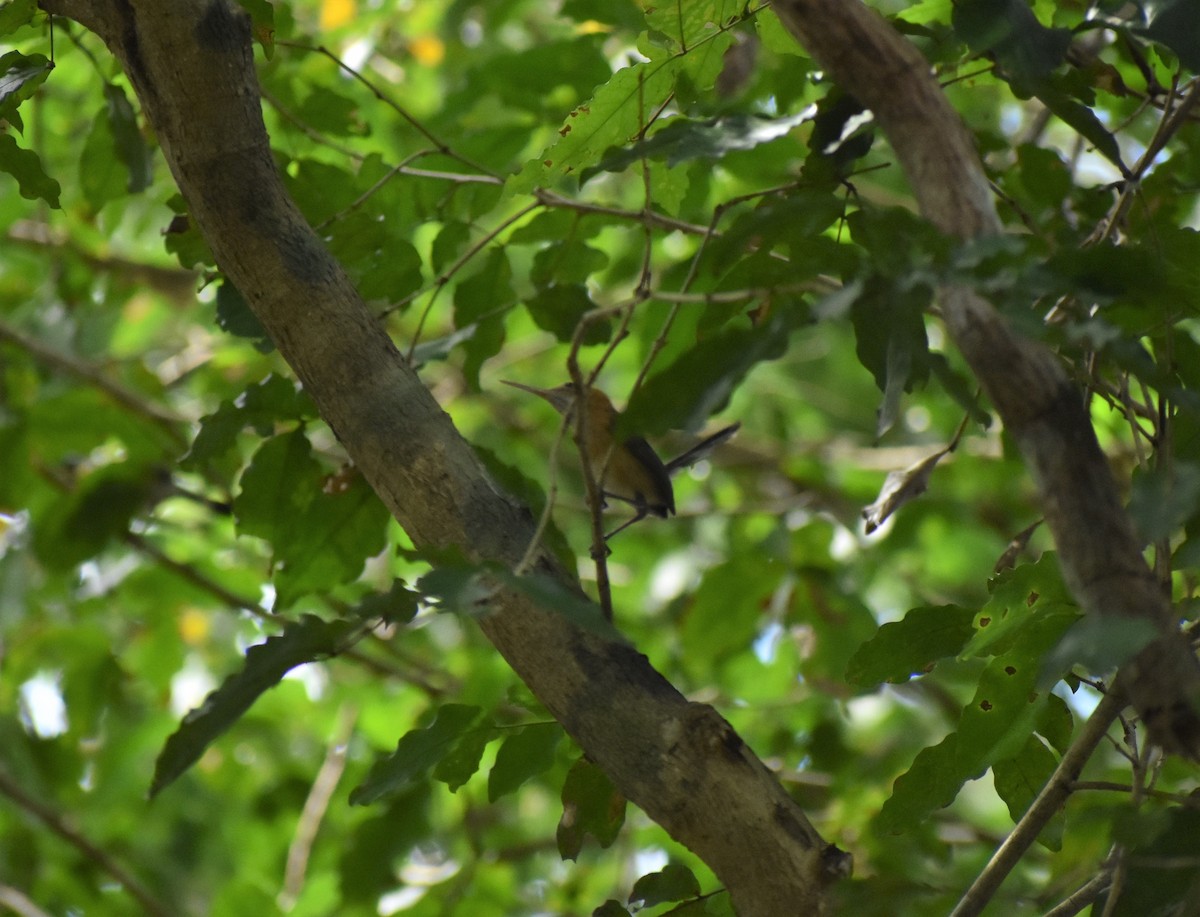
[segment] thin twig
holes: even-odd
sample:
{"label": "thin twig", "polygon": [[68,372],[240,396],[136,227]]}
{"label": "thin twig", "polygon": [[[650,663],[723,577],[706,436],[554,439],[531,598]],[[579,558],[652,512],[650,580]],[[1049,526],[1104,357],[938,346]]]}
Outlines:
{"label": "thin twig", "polygon": [[48,912],[41,909],[26,895],[21,890],[8,885],[0,884],[0,907],[7,907],[20,917],[53,917]]}
{"label": "thin twig", "polygon": [[1042,917],[1072,917],[1094,902],[1111,884],[1111,878],[1107,871],[1102,871],[1085,883],[1067,898],[1045,913]]}
{"label": "thin twig", "polygon": [[139,902],[144,910],[155,917],[166,917],[180,912],[168,907],[158,899],[129,872],[108,853],[93,843],[49,806],[31,797],[11,776],[6,770],[0,767],[0,792],[21,809],[34,817],[52,832],[64,840],[111,877]]}
{"label": "thin twig", "polygon": [[179,445],[187,446],[186,438],[179,428],[186,422],[184,418],[144,398],[141,394],[110,378],[99,368],[72,355],[62,353],[51,348],[29,335],[5,322],[0,321],[0,340],[11,343],[32,355],[37,360],[57,370],[86,382],[110,397],[119,404],[156,423]]}
{"label": "thin twig", "polygon": [[325,56],[353,78],[364,86],[379,100],[396,112],[418,132],[437,147],[438,151],[466,165],[479,172],[494,175],[489,169],[456,152],[446,143],[438,137],[415,116],[376,86],[374,82],[357,70],[347,64],[331,51],[323,45],[314,46],[299,42],[283,40],[275,42],[278,45]]}
{"label": "thin twig", "polygon": [[357,716],[357,708],[344,703],[338,711],[334,730],[325,757],[311,788],[300,816],[293,839],[288,851],[283,889],[278,897],[281,910],[289,911],[294,907],[303,889],[309,857],[321,822],[345,767],[347,747]]}

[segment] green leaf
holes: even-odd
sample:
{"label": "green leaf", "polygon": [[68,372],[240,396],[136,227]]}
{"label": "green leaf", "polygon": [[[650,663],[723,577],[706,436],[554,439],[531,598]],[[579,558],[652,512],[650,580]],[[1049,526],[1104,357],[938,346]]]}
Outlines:
{"label": "green leaf", "polygon": [[489,743],[496,738],[495,729],[479,727],[463,734],[448,753],[438,761],[433,770],[434,778],[445,783],[451,791],[455,791],[463,785],[478,771],[484,750]]}
{"label": "green leaf", "polygon": [[[526,307],[534,321],[539,327],[554,334],[560,341],[566,342],[571,340],[584,316],[596,308],[583,284],[551,285],[539,290],[525,301]],[[607,320],[590,322],[583,336],[583,344],[604,343],[611,335],[611,321]]]}
{"label": "green leaf", "polygon": [[[1200,878],[1194,865],[1200,856],[1200,814],[1194,808],[1176,806],[1162,813],[1165,824],[1130,851],[1129,864],[1121,890],[1121,896],[1112,912],[1115,917],[1141,917],[1145,915],[1194,914],[1200,903]],[[1107,894],[1098,899],[1095,907],[1107,912]]]}
{"label": "green leaf", "polygon": [[750,555],[734,557],[707,570],[687,605],[678,637],[684,662],[700,683],[711,679],[717,665],[743,652],[756,638],[762,625],[760,618],[762,609],[788,572],[786,567],[769,554],[755,553]]}
{"label": "green leaf", "polygon": [[589,276],[602,270],[608,265],[608,256],[598,249],[587,245],[581,238],[572,236],[548,245],[539,250],[535,256],[529,278],[541,289],[556,285],[583,284]]}
{"label": "green leaf", "polygon": [[1061,673],[1074,665],[1080,665],[1089,672],[1100,675],[1111,672],[1135,656],[1160,634],[1153,622],[1145,619],[1093,613],[1081,616],[1047,656],[1044,663],[1045,675],[1042,681],[1043,686],[1051,684],[1058,679]]}
{"label": "green leaf", "polygon": [[152,181],[151,156],[138,124],[136,113],[121,87],[112,83],[106,83],[104,89],[108,121],[114,142],[115,152],[127,170],[126,191],[131,194],[139,193],[149,187]]}
{"label": "green leaf", "polygon": [[1037,692],[1042,656],[1057,640],[1074,619],[1073,612],[1060,607],[1047,609],[1016,634],[1008,649],[988,663],[981,675],[973,700],[964,707],[957,728],[940,743],[919,753],[908,771],[895,780],[892,793],[874,822],[880,832],[901,834],[925,819],[929,813],[952,802],[965,782],[977,778],[996,762],[1014,758],[1029,739],[1046,704],[1046,695]]}
{"label": "green leaf", "polygon": [[1023,565],[1000,573],[990,585],[991,597],[975,618],[976,633],[961,654],[962,658],[988,655],[1005,652],[1026,626],[1048,611],[1067,610],[1077,615],[1078,610],[1063,581],[1053,552],[1046,552],[1036,563]]}
{"label": "green leaf", "polygon": [[494,246],[488,253],[481,267],[472,275],[457,285],[454,296],[454,322],[457,329],[472,328],[472,333],[461,341],[466,357],[463,372],[472,391],[479,391],[479,372],[486,361],[500,352],[505,340],[504,316],[517,300],[512,284],[513,273],[505,249]]}
{"label": "green leaf", "polygon": [[330,252],[345,266],[361,296],[369,302],[392,302],[404,299],[423,286],[422,259],[406,234],[406,229],[396,217],[365,210],[359,210],[339,218],[337,231],[330,243]]}
{"label": "green leaf", "polygon": [[642,876],[635,883],[628,900],[630,904],[638,904],[640,908],[648,908],[664,902],[682,901],[697,897],[701,892],[699,883],[692,871],[682,864],[672,862],[667,864],[661,871]]}
{"label": "green leaf", "polygon": [[638,137],[649,113],[658,108],[672,91],[677,76],[684,69],[683,58],[652,49],[649,61],[620,69],[607,83],[600,87],[588,102],[579,106],[570,113],[558,133],[560,137],[509,181],[508,190],[515,194],[527,193],[537,186],[551,186],[564,178],[579,174],[600,161],[612,147],[622,147]]}
{"label": "green leaf", "polygon": [[1078,101],[1050,81],[1038,85],[1035,95],[1051,112],[1093,144],[1096,150],[1117,167],[1123,175],[1128,175],[1128,170],[1123,161],[1117,141],[1090,107]]}
{"label": "green leaf", "polygon": [[272,545],[277,569],[276,583],[278,607],[285,608],[303,594],[322,591],[359,576],[366,559],[384,550],[387,511],[364,480],[356,474],[325,480],[320,464],[312,456],[310,443],[301,429],[268,440],[259,448],[241,479],[232,507],[240,531],[266,539]]}
{"label": "green leaf", "polygon": [[323,488],[299,517],[293,519],[289,538],[275,543],[277,560],[281,566],[275,580],[278,608],[286,608],[302,595],[321,592],[355,579],[360,575],[367,560],[383,551],[387,543],[386,530],[389,512],[360,474],[354,473],[347,485],[341,476],[334,479],[335,489]]}
{"label": "green leaf", "polygon": [[238,398],[223,401],[215,412],[202,418],[199,431],[189,451],[181,463],[185,468],[200,469],[211,463],[225,460],[235,448],[238,436],[247,426],[263,437],[272,435],[279,421],[302,421],[316,416],[315,408],[305,393],[286,377],[271,373],[260,382],[250,385]]}
{"label": "green leaf", "polygon": [[523,783],[553,766],[557,746],[563,737],[563,730],[556,722],[527,726],[504,740],[499,749],[488,779],[488,800],[493,802],[508,794],[516,791]]}
{"label": "green leaf", "polygon": [[391,587],[386,593],[374,592],[365,597],[354,607],[353,612],[360,620],[379,620],[391,625],[402,625],[411,622],[419,609],[419,594],[407,588],[402,579],[394,579]]}
{"label": "green leaf", "polygon": [[343,649],[346,641],[360,626],[355,622],[342,620],[327,621],[306,614],[297,623],[288,625],[282,633],[248,649],[241,671],[225,680],[201,705],[186,716],[177,731],[169,737],[157,759],[149,795],[154,796],[187,770],[201,755],[207,747],[234,724],[264,692],[275,685],[296,666],[335,654]]}
{"label": "green leaf", "polygon": [[733,24],[745,12],[745,4],[736,0],[669,0],[669,2],[647,5],[645,9],[645,19],[647,27],[672,43],[672,47],[678,51],[686,51],[713,36],[718,28]]}
{"label": "green leaf", "polygon": [[233,509],[239,530],[243,533],[260,537],[273,544],[285,544],[297,520],[312,503],[320,489],[321,466],[312,456],[311,446],[304,432],[300,429],[267,439],[258,449],[241,477],[239,491],[234,500]]}
{"label": "green leaf", "polygon": [[593,910],[592,917],[630,917],[630,912],[622,905],[614,899],[608,899],[600,906]]}
{"label": "green leaf", "polygon": [[[31,98],[36,89],[46,80],[54,64],[41,54],[26,55],[14,50],[0,56],[0,118],[9,118],[14,116],[20,103]],[[23,15],[21,6],[11,4],[2,11],[8,19],[19,19]],[[16,10],[10,16],[10,9],[15,6]]]}
{"label": "green leaf", "polygon": [[877,278],[867,285],[851,307],[851,319],[855,330],[858,356],[862,365],[870,371],[884,396],[877,416],[876,436],[881,437],[894,425],[899,416],[902,395],[927,379],[929,370],[929,349],[922,312],[929,301],[930,291],[924,287],[902,291],[883,278]]}
{"label": "green leaf", "polygon": [[459,704],[445,704],[439,708],[433,721],[429,726],[409,731],[399,740],[396,750],[389,756],[376,761],[365,780],[350,793],[351,805],[368,805],[379,800],[404,792],[417,783],[425,780],[431,769],[453,751],[462,737],[477,724],[482,715],[481,709],[475,706]]}
{"label": "green leaf", "polygon": [[903,683],[912,676],[927,673],[938,660],[957,655],[974,634],[974,610],[960,606],[946,605],[942,606],[922,606],[909,610],[901,621],[884,624],[875,635],[854,654],[847,668],[846,679],[853,684],[867,686],[886,682]]}
{"label": "green leaf", "polygon": [[731,329],[703,339],[664,370],[650,377],[634,397],[618,423],[618,431],[627,434],[635,431],[643,435],[656,435],[674,427],[694,431],[704,424],[710,416],[726,407],[734,389],[759,362],[776,359],[785,354],[792,325],[792,316],[777,312],[760,326],[748,329]]}
{"label": "green leaf", "polygon": [[156,468],[125,462],[103,468],[87,476],[73,495],[57,504],[50,512],[35,521],[33,545],[40,561],[52,570],[68,570],[101,552],[113,541],[126,533],[134,516],[140,511],[147,510],[157,481]]}
{"label": "green leaf", "polygon": [[1139,471],[1133,476],[1129,507],[1129,511],[1144,543],[1150,543],[1169,536],[1195,515],[1200,504],[1200,464],[1177,460],[1166,467],[1155,468],[1145,472]]}
{"label": "green leaf", "polygon": [[8,35],[32,21],[37,11],[37,0],[13,0],[0,6],[0,37]]}
{"label": "green leaf", "polygon": [[218,326],[229,334],[248,339],[259,352],[266,354],[274,351],[274,344],[240,292],[232,283],[226,280],[221,282],[217,290],[216,303],[216,319]]}
{"label": "green leaf", "polygon": [[1028,82],[1043,79],[1059,66],[1064,59],[1072,38],[1071,30],[1060,28],[1050,29],[1042,26],[1024,0],[961,0],[953,5],[952,24],[957,34],[975,53],[992,52],[1000,64],[1017,80]]}
{"label": "green leaf", "polygon": [[19,193],[22,197],[32,200],[42,200],[56,210],[61,206],[59,201],[61,190],[60,184],[45,173],[40,159],[36,153],[19,147],[15,139],[8,132],[0,132],[0,170],[11,175],[17,180]]}
{"label": "green leaf", "polygon": [[[1010,759],[996,762],[993,767],[994,785],[997,793],[1005,803],[1014,823],[1019,821],[1055,771],[1059,758],[1037,737],[1031,735],[1018,755]],[[1058,809],[1039,834],[1038,841],[1049,850],[1056,852],[1061,851],[1065,822],[1064,810]]]}
{"label": "green leaf", "polygon": [[1146,16],[1146,27],[1137,30],[1151,39],[1168,47],[1178,56],[1180,61],[1194,73],[1200,73],[1200,8],[1191,0],[1153,0],[1139,5]]}
{"label": "green leaf", "polygon": [[565,860],[576,860],[582,848],[584,838],[590,834],[602,848],[606,849],[614,843],[625,821],[626,799],[615,787],[604,772],[585,757],[580,757],[569,771],[562,790],[563,812],[557,828],[556,839],[560,856]]}
{"label": "green leaf", "polygon": [[670,168],[695,159],[720,160],[731,152],[749,150],[787,135],[811,116],[806,111],[796,115],[773,118],[750,114],[731,114],[718,118],[699,121],[681,117],[673,120],[649,138],[610,152],[593,168],[584,171],[581,180],[586,182],[596,172],[620,172],[642,159],[664,159]]}
{"label": "green leaf", "polygon": [[80,160],[79,183],[85,199],[92,210],[98,212],[109,202],[120,199],[127,193],[128,175],[118,156],[109,113],[107,107],[97,114],[86,139]]}

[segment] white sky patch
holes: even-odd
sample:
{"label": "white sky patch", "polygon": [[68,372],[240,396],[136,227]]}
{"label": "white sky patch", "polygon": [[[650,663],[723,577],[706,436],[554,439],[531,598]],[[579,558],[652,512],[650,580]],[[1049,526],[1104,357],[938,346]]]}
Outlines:
{"label": "white sky patch", "polygon": [[21,720],[26,729],[42,739],[49,739],[64,734],[68,728],[67,708],[61,690],[61,673],[42,670],[20,686],[21,706]]}
{"label": "white sky patch", "polygon": [[190,655],[185,663],[184,667],[172,677],[170,706],[174,716],[181,717],[201,705],[205,698],[216,686],[216,681],[212,674],[196,656]]}

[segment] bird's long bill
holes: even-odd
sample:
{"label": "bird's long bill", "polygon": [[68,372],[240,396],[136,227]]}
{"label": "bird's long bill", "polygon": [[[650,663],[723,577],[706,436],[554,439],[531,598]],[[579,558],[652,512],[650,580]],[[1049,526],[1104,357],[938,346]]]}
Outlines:
{"label": "bird's long bill", "polygon": [[554,389],[544,389],[509,380],[500,380],[505,384],[536,395],[547,401],[558,411],[564,414],[568,411],[575,399],[574,393],[565,386]]}

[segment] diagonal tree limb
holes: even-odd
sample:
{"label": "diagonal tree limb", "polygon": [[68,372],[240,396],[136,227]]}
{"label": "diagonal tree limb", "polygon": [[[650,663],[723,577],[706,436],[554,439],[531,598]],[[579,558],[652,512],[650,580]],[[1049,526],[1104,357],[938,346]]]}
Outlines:
{"label": "diagonal tree limb", "polygon": [[[1046,521],[1054,537],[1065,582],[1086,613],[1150,621],[1160,635],[1123,668],[1114,689],[1125,694],[1144,719],[1153,740],[1167,750],[1200,759],[1200,670],[1171,606],[1149,570],[1084,406],[1083,393],[1071,382],[1050,350],[1017,334],[989,303],[968,288],[957,286],[938,291],[946,327],[1020,448],[1036,485]],[[971,135],[948,102],[921,53],[872,10],[856,0],[772,0],[780,19],[839,85],[870,109],[887,135],[907,175],[923,215],[946,234],[966,240],[1002,231]]]}
{"label": "diagonal tree limb", "polygon": [[[530,512],[498,487],[375,318],[282,187],[263,122],[248,17],[228,0],[42,0],[42,8],[77,20],[100,36],[128,74],[192,215],[226,276],[237,286],[363,474],[418,547],[434,551],[456,546],[474,563],[518,564],[535,527]],[[825,913],[828,882],[846,870],[846,856],[824,842],[771,773],[712,707],[690,703],[615,632],[605,633],[597,610],[597,627],[585,630],[517,590],[498,586],[478,620],[482,630],[505,659],[621,792],[706,862],[725,885],[741,917]],[[578,586],[543,552],[532,571],[577,594]]]}

